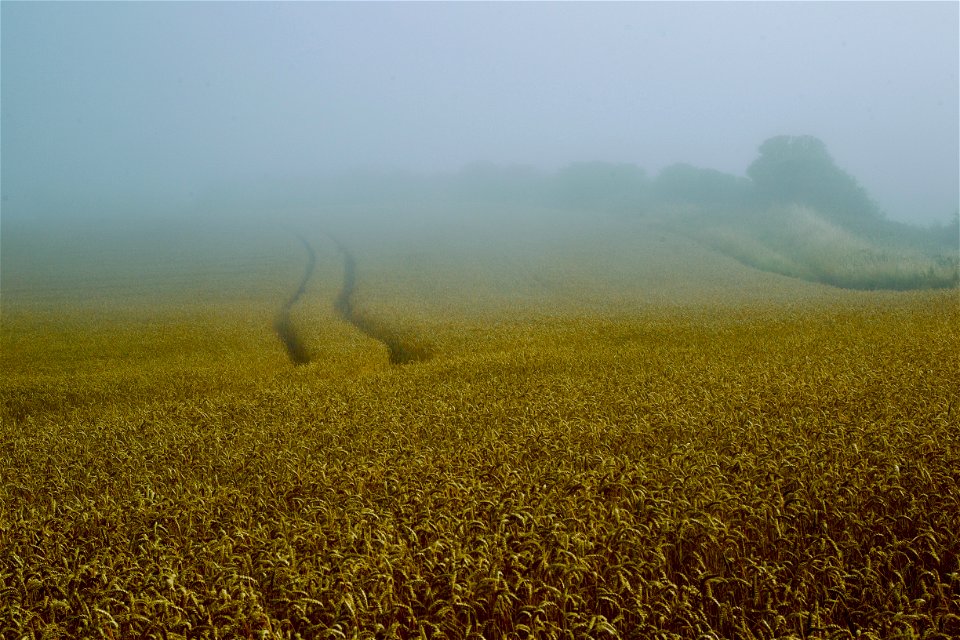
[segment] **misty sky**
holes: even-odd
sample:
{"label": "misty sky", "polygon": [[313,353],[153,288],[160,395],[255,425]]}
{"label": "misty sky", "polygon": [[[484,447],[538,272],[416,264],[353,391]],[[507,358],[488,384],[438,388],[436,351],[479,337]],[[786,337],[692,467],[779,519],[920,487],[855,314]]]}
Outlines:
{"label": "misty sky", "polygon": [[179,205],[207,186],[291,180],[358,166],[447,172],[473,161],[534,165],[550,170],[580,159],[634,162],[652,174],[677,161],[743,175],[762,140],[777,134],[813,134],[824,140],[838,164],[856,177],[893,218],[923,222],[948,219],[958,204],[960,17],[958,2],[824,3],[215,3],[3,3],[2,10],[2,180],[4,215],[31,214],[67,203],[146,199]]}

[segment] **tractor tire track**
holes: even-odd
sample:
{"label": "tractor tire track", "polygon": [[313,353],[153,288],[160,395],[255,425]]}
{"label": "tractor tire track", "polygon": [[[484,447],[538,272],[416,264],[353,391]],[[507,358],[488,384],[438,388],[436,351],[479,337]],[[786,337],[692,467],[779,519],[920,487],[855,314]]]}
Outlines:
{"label": "tractor tire track", "polygon": [[379,321],[357,310],[353,303],[353,297],[356,290],[356,261],[347,248],[335,238],[330,236],[343,257],[344,271],[343,284],[335,302],[335,309],[342,319],[355,327],[364,334],[380,342],[387,347],[390,364],[405,364],[427,360],[432,354],[430,349],[421,341],[411,336],[404,335]]}
{"label": "tractor tire track", "polygon": [[284,345],[291,361],[295,366],[310,363],[310,354],[302,338],[298,333],[291,319],[291,310],[303,295],[316,266],[316,252],[303,236],[297,236],[307,253],[308,259],[304,273],[297,289],[281,308],[274,322],[274,328]]}

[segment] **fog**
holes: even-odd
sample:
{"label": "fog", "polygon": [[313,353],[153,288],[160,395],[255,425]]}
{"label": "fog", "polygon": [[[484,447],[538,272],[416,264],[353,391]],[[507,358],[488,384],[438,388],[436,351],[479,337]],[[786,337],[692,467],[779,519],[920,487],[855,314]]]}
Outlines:
{"label": "fog", "polygon": [[466,164],[523,165],[549,173],[577,161],[634,163],[651,176],[677,161],[742,176],[764,140],[779,134],[813,135],[826,142],[837,164],[857,179],[891,219],[923,223],[948,220],[958,203],[958,3],[252,3],[2,3],[2,219],[94,215],[117,209],[125,214],[198,211],[225,194],[255,191],[267,202],[301,188],[315,195],[345,172],[367,169],[424,176],[458,172]]}

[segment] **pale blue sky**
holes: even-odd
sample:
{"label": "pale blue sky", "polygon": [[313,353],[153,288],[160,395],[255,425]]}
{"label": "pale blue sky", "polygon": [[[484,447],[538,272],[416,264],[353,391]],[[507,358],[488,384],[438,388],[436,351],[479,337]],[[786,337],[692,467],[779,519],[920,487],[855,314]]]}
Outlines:
{"label": "pale blue sky", "polygon": [[358,166],[396,167],[420,171],[452,171],[471,161],[533,164],[549,170],[580,159],[635,162],[652,174],[677,160],[742,175],[763,139],[778,134],[812,134],[824,139],[838,164],[853,174],[894,218],[924,221],[947,218],[958,204],[959,3],[955,3],[369,3],[3,3],[2,10],[2,146],[4,215],[76,199],[147,198],[180,202],[206,185],[297,178]]}

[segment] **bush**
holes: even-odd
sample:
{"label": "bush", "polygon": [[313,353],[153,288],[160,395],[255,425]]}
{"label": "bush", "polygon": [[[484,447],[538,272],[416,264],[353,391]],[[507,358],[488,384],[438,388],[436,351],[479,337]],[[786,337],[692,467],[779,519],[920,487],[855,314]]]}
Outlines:
{"label": "bush", "polygon": [[813,136],[778,136],[767,140],[759,148],[760,155],[747,169],[748,176],[753,180],[756,196],[761,204],[802,204],[816,209],[827,215],[831,220],[851,229],[862,231],[874,226],[884,218],[876,205],[854,178],[836,166],[824,143]]}

